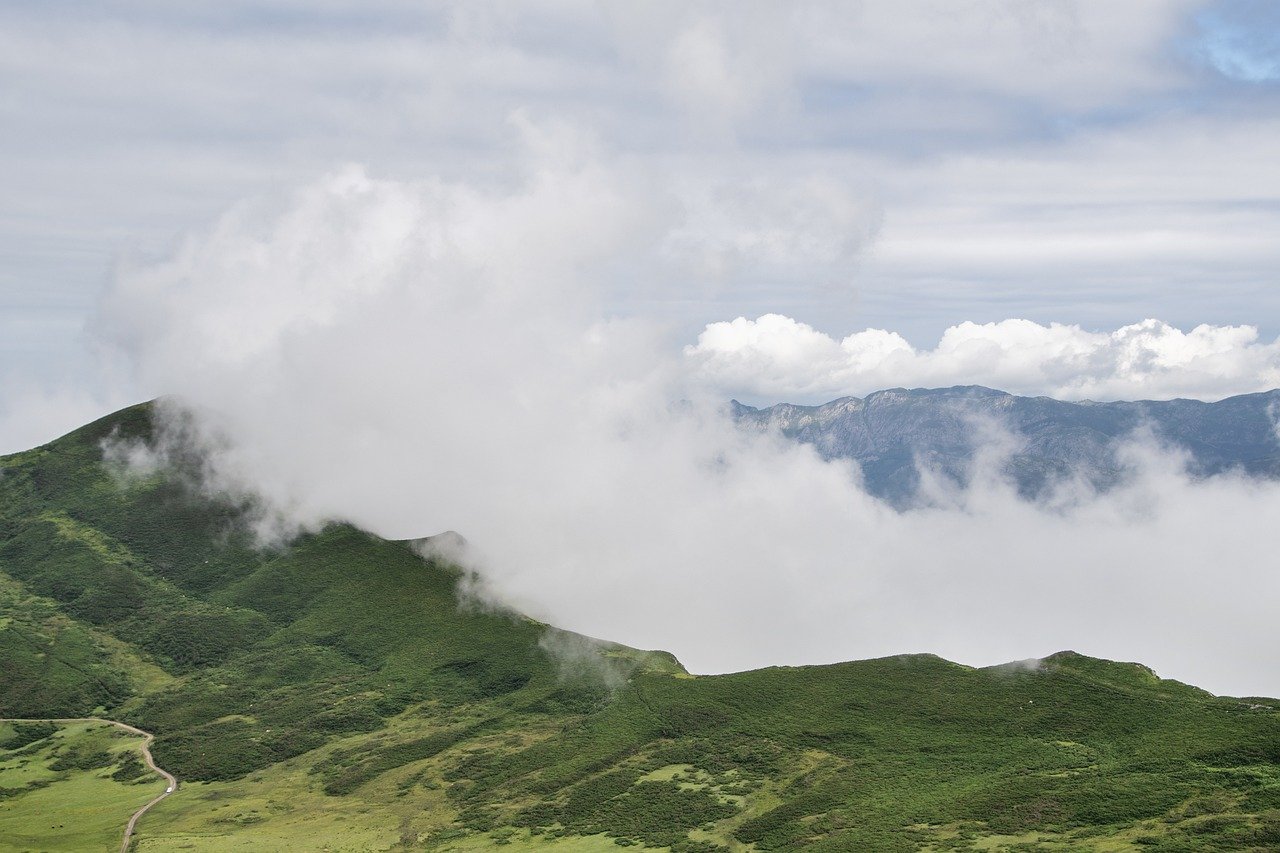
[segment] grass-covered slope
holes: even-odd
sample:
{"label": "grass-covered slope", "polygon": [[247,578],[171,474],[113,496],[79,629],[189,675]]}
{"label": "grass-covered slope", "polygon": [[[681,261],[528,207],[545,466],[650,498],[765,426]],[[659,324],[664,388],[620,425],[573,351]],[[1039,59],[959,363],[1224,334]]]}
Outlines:
{"label": "grass-covered slope", "polygon": [[[499,844],[521,849],[584,851],[639,845],[677,850],[1149,849],[1158,850],[1268,850],[1280,847],[1280,702],[1223,699],[1155,676],[1143,668],[1061,653],[1036,665],[975,670],[926,655],[690,679],[669,656],[596,643],[513,615],[458,604],[458,570],[421,558],[414,548],[337,524],[278,549],[255,548],[242,504],[201,493],[190,470],[121,478],[102,462],[103,439],[151,441],[151,408],[139,405],[0,463],[0,717],[109,716],[156,733],[154,755],[185,784],[143,819],[137,849],[480,849]],[[0,775],[0,820],[35,826],[58,786],[10,787]],[[0,850],[64,846],[52,821],[47,840],[0,841]],[[49,770],[69,792],[83,775],[106,770]],[[32,746],[0,744],[0,766]]]}
{"label": "grass-covered slope", "polygon": [[140,751],[143,738],[105,723],[81,722],[60,726],[49,723],[0,723],[0,793],[0,849],[80,852],[92,850],[118,850],[126,818],[165,789],[165,781],[144,766]]}

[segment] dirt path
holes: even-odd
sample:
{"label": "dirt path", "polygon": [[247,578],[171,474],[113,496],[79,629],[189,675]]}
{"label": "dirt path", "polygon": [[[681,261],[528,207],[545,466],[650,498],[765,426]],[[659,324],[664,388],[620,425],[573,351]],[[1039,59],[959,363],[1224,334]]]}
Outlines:
{"label": "dirt path", "polygon": [[154,798],[139,809],[131,816],[125,828],[120,849],[122,853],[127,853],[138,820],[151,808],[178,789],[178,779],[167,771],[155,764],[150,749],[154,735],[133,726],[117,721],[100,718],[53,718],[49,719],[13,718],[0,718],[0,722],[46,722],[58,724],[85,723],[106,723],[128,732],[143,737],[142,752],[146,766],[165,779],[167,784],[165,791]]}

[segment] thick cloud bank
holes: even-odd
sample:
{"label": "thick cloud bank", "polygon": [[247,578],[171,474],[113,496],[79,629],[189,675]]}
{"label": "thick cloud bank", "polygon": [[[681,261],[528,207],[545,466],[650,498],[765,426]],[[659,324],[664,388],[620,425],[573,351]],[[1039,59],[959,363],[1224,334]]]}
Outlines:
{"label": "thick cloud bank", "polygon": [[1194,398],[1208,400],[1280,387],[1280,341],[1261,342],[1256,327],[1199,325],[1187,333],[1153,318],[1109,332],[1089,332],[1075,325],[1042,325],[1020,318],[985,324],[965,322],[947,329],[934,349],[918,350],[897,333],[871,328],[837,340],[789,317],[769,313],[754,320],[743,318],[710,324],[684,352],[707,383],[748,398],[821,403],[838,396],[859,395],[889,387],[940,387],[978,383],[1013,393],[1093,400]]}
{"label": "thick cloud bank", "polygon": [[[932,508],[898,514],[860,489],[857,470],[775,437],[738,431],[722,412],[723,397],[660,330],[640,319],[607,319],[598,306],[621,272],[674,263],[673,241],[687,248],[700,223],[666,193],[595,160],[534,158],[518,181],[489,187],[439,181],[407,183],[373,180],[357,169],[337,173],[280,201],[243,204],[182,245],[168,261],[123,271],[102,307],[98,329],[135,364],[144,386],[180,395],[212,447],[216,485],[259,492],[276,509],[279,530],[343,517],[392,538],[459,530],[471,541],[486,586],[500,599],[560,626],[635,645],[670,649],[700,672],[927,651],[977,665],[1066,649],[1149,663],[1162,673],[1224,692],[1280,694],[1273,619],[1280,580],[1261,557],[1280,513],[1280,487],[1225,478],[1193,485],[1175,459],[1137,443],[1134,482],[1100,497],[1068,482],[1048,505],[1028,505],[997,477],[1001,444],[981,456],[968,492],[937,491]],[[1076,331],[1049,329],[1070,347],[1091,340]]]}

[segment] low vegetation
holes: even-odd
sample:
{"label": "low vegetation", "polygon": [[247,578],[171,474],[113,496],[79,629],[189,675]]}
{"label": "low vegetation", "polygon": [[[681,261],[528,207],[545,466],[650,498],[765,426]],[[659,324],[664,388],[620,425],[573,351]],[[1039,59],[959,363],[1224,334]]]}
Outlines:
{"label": "low vegetation", "polygon": [[0,851],[81,851],[118,849],[127,817],[163,790],[164,783],[142,764],[140,757],[141,737],[123,732],[110,724],[82,723],[61,726],[49,723],[0,723]]}
{"label": "low vegetation", "polygon": [[[1280,847],[1280,701],[1218,698],[1130,665],[1060,653],[1031,668],[974,669],[919,655],[818,667],[776,668],[725,676],[691,678],[669,657],[573,638],[600,666],[566,666],[548,652],[547,627],[517,615],[457,606],[458,569],[422,558],[413,547],[336,524],[277,549],[254,546],[251,503],[203,493],[193,461],[142,475],[113,470],[102,462],[102,441],[151,441],[151,408],[139,405],[42,447],[0,460],[0,717],[95,716],[120,719],[155,733],[154,755],[185,784],[143,819],[137,850],[204,849],[361,849],[533,849],[577,851],[646,847],[689,853],[729,850],[1266,850]],[[0,849],[96,849],[66,820],[86,797],[114,810],[100,837],[111,838],[157,783],[126,744],[89,729],[15,722],[0,727]]]}

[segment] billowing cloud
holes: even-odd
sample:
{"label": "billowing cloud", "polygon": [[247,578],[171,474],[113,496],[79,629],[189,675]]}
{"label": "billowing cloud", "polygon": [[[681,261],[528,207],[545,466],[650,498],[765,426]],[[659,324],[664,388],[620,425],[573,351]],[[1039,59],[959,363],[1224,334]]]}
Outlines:
{"label": "billowing cloud", "polygon": [[773,314],[750,320],[743,318],[709,324],[684,354],[706,383],[753,400],[821,401],[893,387],[942,387],[977,383],[1020,394],[1096,400],[1195,398],[1208,400],[1280,387],[1280,341],[1260,341],[1257,327],[1201,325],[1185,332],[1153,318],[1109,332],[1089,332],[1076,325],[1041,324],[1019,319],[983,324],[967,322],[948,328],[933,349],[917,349],[898,333],[877,329],[856,332],[838,340],[791,318]]}
{"label": "billowing cloud", "polygon": [[[405,184],[343,170],[277,201],[243,205],[188,240],[167,260],[122,271],[102,309],[100,332],[136,364],[145,383],[176,393],[211,447],[215,487],[251,490],[267,499],[284,531],[342,517],[392,538],[460,531],[491,595],[556,625],[637,646],[667,648],[702,672],[929,650],[974,665],[1021,659],[1063,649],[1146,662],[1161,672],[1228,693],[1277,693],[1273,608],[1280,579],[1256,558],[1280,511],[1280,486],[1226,478],[1195,484],[1159,449],[1135,444],[1133,481],[1102,496],[1069,482],[1048,506],[1023,502],[997,475],[1001,444],[993,441],[967,491],[941,496],[931,508],[898,513],[860,489],[857,470],[770,435],[740,431],[663,330],[639,318],[610,320],[599,306],[619,262],[659,256],[689,221],[664,190],[587,156],[550,162],[536,156],[513,185],[486,187],[441,180]],[[1001,333],[1087,362],[1090,337],[1015,323]],[[912,352],[899,338],[885,332],[869,337],[870,362]],[[951,336],[956,349],[987,346],[976,326]]]}
{"label": "billowing cloud", "polygon": [[[472,541],[494,593],[570,629],[673,650],[700,671],[927,649],[979,664],[1062,648],[1147,661],[1163,672],[1222,690],[1278,692],[1270,623],[1276,581],[1256,565],[1278,504],[1272,486],[1226,480],[1194,485],[1154,450],[1131,485],[1102,497],[1067,493],[1052,511],[1022,503],[992,476],[930,510],[894,514],[857,488],[857,472],[764,436],[742,436],[717,413],[726,393],[817,399],[886,385],[976,382],[1063,396],[1215,396],[1274,384],[1280,175],[1273,165],[1277,106],[1258,44],[1190,25],[1201,3],[1091,0],[744,3],[282,3],[275,14],[137,0],[105,4],[10,4],[0,10],[0,76],[6,81],[0,281],[0,445],[14,449],[131,398],[177,393],[216,442],[215,482],[264,494],[284,529],[344,517],[393,537],[459,530]],[[64,358],[114,264],[94,328],[135,372],[121,381],[109,356]],[[785,315],[841,328],[884,327],[837,340]],[[172,237],[252,194],[205,228],[171,244]],[[1237,31],[1249,31],[1250,10],[1228,2]]]}
{"label": "billowing cloud", "polygon": [[[1181,326],[1253,322],[1275,334],[1278,173],[1272,166],[1277,102],[1267,81],[1205,72],[1205,56],[1253,68],[1267,56],[1265,40],[1237,36],[1274,31],[1259,4],[1074,0],[1024,5],[1000,0],[882,2],[572,2],[281,3],[268,15],[235,3],[214,9],[143,0],[6,5],[0,8],[0,118],[8,131],[0,171],[0,370],[68,384],[68,394],[103,383],[90,358],[68,359],[111,265],[122,257],[168,255],[174,235],[208,220],[239,198],[301,182],[355,160],[377,174],[411,182],[441,174],[472,183],[512,178],[512,113],[585,127],[637,169],[682,176],[690,201],[748,214],[742,234],[720,227],[701,252],[674,238],[670,254],[701,264],[689,275],[637,275],[617,302],[654,304],[656,282],[671,282],[679,297],[660,294],[675,321],[695,330],[711,320],[772,312],[895,329],[916,341],[964,318],[987,322],[1015,316],[1114,328],[1137,317],[1158,316]],[[776,217],[791,209],[812,227],[786,244],[761,209]],[[843,262],[874,233],[878,238],[853,275]],[[821,196],[830,186],[862,188],[849,200]],[[764,269],[742,246],[770,246]]]}

